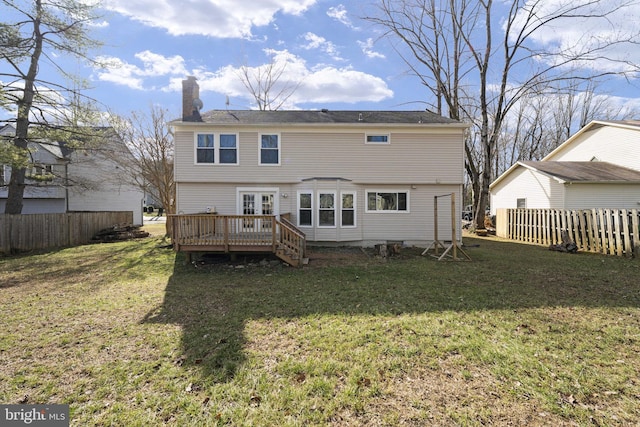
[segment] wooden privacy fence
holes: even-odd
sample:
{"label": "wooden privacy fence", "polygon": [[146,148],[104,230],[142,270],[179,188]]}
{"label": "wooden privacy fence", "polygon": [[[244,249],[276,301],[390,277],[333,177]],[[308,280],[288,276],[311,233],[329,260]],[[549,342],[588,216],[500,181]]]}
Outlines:
{"label": "wooden privacy fence", "polygon": [[578,250],[612,255],[633,257],[640,255],[640,211],[636,209],[600,209],[578,210],[543,209],[500,209],[497,214],[497,235],[518,241],[543,245],[554,245],[562,243],[561,232],[566,231],[571,239],[576,243]]}
{"label": "wooden privacy fence", "polygon": [[112,212],[83,212],[42,214],[0,215],[0,253],[9,253],[39,249],[80,245],[90,242],[92,237],[100,230],[120,224],[133,224],[133,211],[114,211]]}

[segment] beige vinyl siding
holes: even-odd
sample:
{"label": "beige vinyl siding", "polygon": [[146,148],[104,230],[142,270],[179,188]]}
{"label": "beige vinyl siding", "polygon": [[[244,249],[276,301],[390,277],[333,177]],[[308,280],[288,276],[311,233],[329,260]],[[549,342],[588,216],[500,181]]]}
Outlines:
{"label": "beige vinyl siding", "polygon": [[564,208],[564,194],[565,190],[563,185],[546,175],[533,171],[521,166],[516,169],[507,177],[495,187],[492,189],[491,206],[498,208],[517,208],[517,199],[522,198],[526,198],[526,208]]}
{"label": "beige vinyl siding", "polygon": [[610,184],[574,184],[566,186],[566,209],[583,209],[600,208],[623,209],[640,209],[640,184],[626,184],[622,185]]}
{"label": "beige vinyl siding", "polygon": [[[234,215],[239,214],[238,209],[238,189],[258,189],[262,188],[266,191],[272,189],[276,186],[260,186],[253,183],[243,182],[239,183],[183,183],[177,187],[176,195],[177,199],[178,213],[190,214],[195,213],[205,213],[208,207],[222,215]],[[294,214],[296,210],[296,197],[295,190],[288,186],[279,186],[278,189],[279,196],[277,202],[278,214],[282,214],[289,213]]]}
{"label": "beige vinyl siding", "polygon": [[586,132],[545,160],[552,161],[591,161],[594,157],[601,161],[604,161],[634,169],[640,170],[640,130],[627,129],[611,126],[604,126]]}
{"label": "beige vinyl siding", "polygon": [[[390,132],[390,144],[365,144],[365,131],[351,132],[277,132],[267,129],[252,131],[240,131],[238,149],[239,165],[202,165],[194,163],[194,132],[176,131],[176,182],[236,182],[240,180],[258,183],[295,183],[311,177],[340,177],[359,183],[462,183],[463,171],[461,161],[463,157],[463,144],[459,129],[455,132],[426,133],[412,133]],[[259,137],[260,133],[280,133],[281,165],[259,166]],[[202,132],[212,132],[218,134],[217,130],[203,127]]]}
{"label": "beige vinyl siding", "polygon": [[[280,186],[278,200],[280,213],[291,213],[292,221],[297,225],[297,191],[312,192],[314,197],[313,214],[313,227],[300,227],[307,237],[308,241],[321,243],[336,242],[343,244],[361,244],[370,245],[378,242],[401,241],[409,245],[429,245],[434,239],[434,196],[444,195],[454,192],[456,201],[455,221],[457,238],[461,236],[459,216],[461,211],[461,185],[417,185],[412,186],[388,185],[362,186],[343,181],[306,181],[296,186]],[[237,188],[256,187],[252,184],[243,183],[225,184],[199,183],[188,183],[179,186],[177,193],[179,213],[194,213],[205,212],[207,207],[215,208],[219,214],[237,214]],[[339,226],[339,203],[336,212],[336,228],[318,228],[317,198],[318,192],[334,192],[338,198],[341,191],[353,191],[356,195],[356,228],[344,228]],[[389,191],[406,191],[409,197],[409,212],[366,212],[366,190]],[[440,197],[438,201],[439,226],[438,231],[440,240],[451,240],[451,197]]]}
{"label": "beige vinyl siding", "polygon": [[[462,210],[461,193],[461,185],[416,185],[415,188],[406,188],[409,195],[409,212],[371,212],[363,214],[363,240],[369,242],[395,240],[401,241],[409,245],[422,245],[429,244],[433,241],[435,224],[434,219],[434,196],[440,196],[455,193],[456,204],[454,212],[457,238],[460,239],[461,228],[460,214]],[[451,240],[452,235],[451,202],[450,196],[438,197],[438,235],[440,241]],[[403,189],[396,186],[387,186],[388,191],[394,191]],[[373,190],[384,190],[385,187],[376,186]],[[370,189],[365,187],[364,192]]]}

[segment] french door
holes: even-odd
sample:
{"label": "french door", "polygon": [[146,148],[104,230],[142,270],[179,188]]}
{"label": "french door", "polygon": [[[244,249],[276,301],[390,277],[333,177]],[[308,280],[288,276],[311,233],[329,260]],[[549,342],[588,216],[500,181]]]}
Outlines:
{"label": "french door", "polygon": [[[241,192],[241,213],[244,215],[272,215],[277,214],[275,206],[275,192]],[[270,228],[272,223],[268,221],[248,219],[244,221],[244,227],[247,228],[256,230]]]}

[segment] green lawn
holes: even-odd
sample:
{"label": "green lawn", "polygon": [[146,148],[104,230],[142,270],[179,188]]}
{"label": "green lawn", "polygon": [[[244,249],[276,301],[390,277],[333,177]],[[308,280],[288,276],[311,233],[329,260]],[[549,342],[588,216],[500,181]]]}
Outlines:
{"label": "green lawn", "polygon": [[386,262],[359,254],[327,259],[327,250],[311,254],[310,265],[299,270],[271,263],[230,265],[223,263],[184,265],[182,256],[160,246],[165,243],[159,236],[146,240],[94,245],[0,259],[0,403],[69,403],[72,425],[150,426],[157,425],[309,426],[540,425],[640,425],[640,261],[588,254],[564,254],[539,247],[484,239],[464,238],[472,262],[439,262],[431,257],[420,257],[420,249],[403,249],[400,256]]}

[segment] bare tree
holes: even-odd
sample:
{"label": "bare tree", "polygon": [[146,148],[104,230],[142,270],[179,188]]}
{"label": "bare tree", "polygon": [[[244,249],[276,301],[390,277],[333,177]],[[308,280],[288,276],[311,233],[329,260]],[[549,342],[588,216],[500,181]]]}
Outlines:
{"label": "bare tree", "polygon": [[602,93],[598,94],[598,82],[594,80],[566,81],[565,88],[558,87],[555,93],[531,93],[521,99],[508,114],[503,126],[497,147],[495,168],[494,172],[497,177],[518,160],[539,160],[543,158],[572,135],[593,120],[620,120],[636,117],[638,112],[634,109],[616,104],[615,99]]}
{"label": "bare tree", "polygon": [[174,139],[167,122],[168,111],[158,106],[151,106],[149,113],[133,112],[129,118],[125,118],[114,115],[111,118],[113,128],[129,149],[133,156],[125,167],[125,171],[131,183],[142,189],[160,203],[168,215],[175,213],[175,189],[173,172],[174,152]]}
{"label": "bare tree", "polygon": [[[532,93],[553,93],[555,87],[569,80],[581,79],[585,80],[617,74],[637,74],[638,66],[607,56],[608,49],[612,46],[636,45],[639,33],[624,34],[614,30],[615,37],[596,39],[585,36],[564,50],[542,51],[534,42],[534,37],[555,23],[568,20],[606,19],[617,11],[636,2],[632,0],[620,0],[612,7],[605,10],[605,3],[597,0],[582,2],[562,2],[550,10],[548,2],[515,0],[508,5],[500,2],[496,5],[492,0],[379,0],[378,15],[364,18],[385,28],[390,36],[401,41],[398,50],[407,64],[429,90],[436,110],[444,113],[443,100],[450,118],[472,122],[474,137],[466,139],[466,167],[475,190],[476,227],[483,228],[490,183],[494,177],[498,144],[510,111],[526,96]],[[584,65],[596,63],[612,65],[609,69],[588,68]],[[480,149],[480,156],[473,156],[474,149]]]}
{"label": "bare tree", "polygon": [[[10,0],[1,0],[0,6],[8,15],[17,17],[14,22],[4,22],[0,30],[0,57],[8,66],[8,71],[0,71],[0,76],[7,81],[0,98],[4,108],[15,112],[15,134],[11,139],[11,147],[4,148],[15,161],[10,164],[12,168],[5,213],[18,214],[22,212],[28,150],[29,138],[42,138],[48,134],[71,145],[87,140],[86,135],[81,137],[82,131],[61,119],[65,111],[78,100],[78,84],[74,83],[71,88],[62,83],[41,80],[38,73],[45,61],[59,71],[63,79],[74,79],[55,62],[58,55],[88,59],[87,52],[100,44],[88,36],[87,25],[97,18],[89,2],[66,0],[36,0],[29,2]],[[79,108],[76,104],[76,114]]]}
{"label": "bare tree", "polygon": [[280,58],[272,52],[268,52],[270,55],[270,61],[266,64],[256,67],[250,67],[246,65],[241,66],[237,73],[238,77],[249,92],[254,100],[259,110],[277,110],[283,107],[288,100],[300,86],[301,82],[297,82],[287,81],[285,72],[289,63],[284,59]]}

